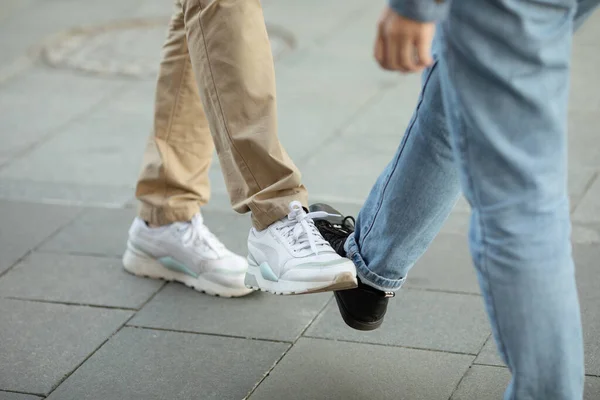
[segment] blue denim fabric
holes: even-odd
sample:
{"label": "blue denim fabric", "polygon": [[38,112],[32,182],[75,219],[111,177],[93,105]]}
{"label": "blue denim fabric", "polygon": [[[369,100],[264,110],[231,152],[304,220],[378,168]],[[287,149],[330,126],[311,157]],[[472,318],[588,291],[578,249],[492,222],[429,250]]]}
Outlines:
{"label": "blue denim fabric", "polygon": [[461,189],[472,208],[469,245],[499,352],[513,374],[505,399],[580,400],[583,396],[583,351],[580,314],[571,252],[569,208],[567,186],[567,109],[572,31],[587,17],[600,1],[548,0],[454,0],[446,19],[440,22],[435,47],[436,63],[424,73],[422,90],[417,108],[397,153],[378,179],[357,218],[356,230],[346,243],[347,254],[355,263],[361,280],[383,290],[396,290],[402,285],[410,269],[431,243],[455,204]]}

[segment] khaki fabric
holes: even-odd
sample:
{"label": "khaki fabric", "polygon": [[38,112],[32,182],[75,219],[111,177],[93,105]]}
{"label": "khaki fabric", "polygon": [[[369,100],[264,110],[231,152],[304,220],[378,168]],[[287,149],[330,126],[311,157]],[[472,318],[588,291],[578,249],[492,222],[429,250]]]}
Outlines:
{"label": "khaki fabric", "polygon": [[258,229],[263,229],[288,213],[288,204],[296,199],[306,206],[308,193],[301,183],[300,173],[280,143],[277,134],[275,75],[270,45],[259,0],[176,0],[175,7],[163,53],[157,85],[153,133],[148,141],[136,194],[141,203],[140,217],[152,224],[163,225],[178,221],[189,221],[210,198],[210,187],[208,173],[215,146],[233,209],[241,213],[251,211],[253,224]]}

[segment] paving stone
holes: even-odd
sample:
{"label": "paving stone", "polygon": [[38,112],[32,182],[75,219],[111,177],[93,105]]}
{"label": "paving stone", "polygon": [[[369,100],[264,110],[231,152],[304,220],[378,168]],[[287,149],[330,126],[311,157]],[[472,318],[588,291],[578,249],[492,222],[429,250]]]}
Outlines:
{"label": "paving stone", "polygon": [[115,186],[111,185],[82,185],[70,183],[44,182],[40,182],[23,179],[16,180],[6,179],[0,179],[0,199],[4,199],[12,201],[20,201],[68,206],[106,207],[111,208],[121,207],[129,201],[132,195],[133,191],[132,187]]}
{"label": "paving stone", "polygon": [[490,337],[479,354],[475,361],[475,364],[481,364],[485,365],[505,367],[506,366],[502,360],[498,352],[494,339],[490,335]]}
{"label": "paving stone", "polygon": [[20,298],[105,306],[132,308],[139,308],[162,286],[164,282],[148,279],[141,279],[125,272],[119,259],[114,259],[86,256],[79,256],[45,253],[35,253],[28,257],[10,271],[0,281],[0,296]]}
{"label": "paving stone", "polygon": [[172,332],[127,328],[116,335],[58,388],[48,399],[53,400],[116,400],[129,399],[134,400],[193,399],[238,400],[244,397],[274,364],[288,348],[288,344]]}
{"label": "paving stone", "polygon": [[[125,249],[129,228],[137,213],[137,202],[133,202],[132,207],[124,209],[91,209],[86,211],[69,226],[42,246],[42,250],[100,255],[120,257]],[[243,255],[247,254],[247,237],[251,224],[249,215],[240,215],[231,210],[228,200],[223,199],[223,204],[212,206],[219,200],[211,201],[209,206],[203,209],[203,216],[206,224],[211,230],[229,249]]]}
{"label": "paving stone", "polygon": [[[331,149],[329,145],[315,151],[307,163],[301,164],[300,168],[303,173],[304,182],[310,192],[323,196],[331,196],[344,197],[349,201],[357,203],[364,202],[377,178],[392,158],[396,147],[391,147],[384,141],[376,139],[366,140],[362,138],[348,136],[341,139],[344,144],[343,157],[331,157]],[[360,164],[355,161],[361,158],[368,154],[369,162]],[[328,171],[324,175],[323,171]]]}
{"label": "paving stone", "polygon": [[354,343],[302,338],[286,355],[250,398],[250,400],[273,399],[346,399],[350,400],[367,399],[375,399],[379,400],[404,398],[413,400],[447,400],[472,360],[471,356]]}
{"label": "paving stone", "polygon": [[[480,366],[477,365],[470,368],[452,397],[451,400],[495,400],[503,398],[504,393],[510,381],[510,373],[508,369],[502,367]],[[588,376],[586,378],[584,392],[584,400],[597,400],[600,396],[600,378]]]}
{"label": "paving stone", "polygon": [[573,219],[576,221],[586,223],[600,223],[600,178],[596,178],[596,179],[579,204],[573,214]]}
{"label": "paving stone", "polygon": [[347,327],[340,316],[336,303],[332,302],[307,331],[305,336],[373,343],[475,354],[479,352],[490,332],[481,297],[470,295],[432,292],[403,289],[390,302],[384,323],[380,329],[370,332],[358,332]]}
{"label": "paving stone", "polygon": [[316,316],[330,298],[332,294],[323,294],[296,296],[277,296],[261,293],[254,293],[243,298],[225,299],[204,295],[178,284],[169,284],[140,311],[130,323],[132,325],[156,328],[246,337],[287,341],[293,341]]}
{"label": "paving stone", "polygon": [[439,234],[424,255],[411,270],[406,281],[406,288],[420,288],[444,290],[478,294],[480,293],[479,287],[468,246],[467,237],[460,235]]}
{"label": "paving stone", "polygon": [[583,246],[577,244],[574,248],[574,255],[576,267],[578,288],[581,307],[585,348],[586,373],[600,376],[600,342],[598,339],[598,332],[600,332],[600,309],[598,306],[600,303],[600,271],[598,261],[600,258],[600,247],[596,245]]}
{"label": "paving stone", "polygon": [[450,400],[493,400],[502,399],[505,391],[510,380],[510,373],[508,369],[504,368],[485,366],[472,366],[469,370]]}
{"label": "paving stone", "polygon": [[[0,94],[0,108],[4,117],[0,120],[0,129],[3,133],[3,145],[0,153],[11,155],[17,154],[75,118],[87,112],[102,99],[122,86],[122,82],[103,81],[87,77],[72,75],[61,71],[41,69],[34,69],[3,85]],[[4,168],[0,174],[4,178],[32,178],[29,174],[35,170],[36,166],[27,164],[33,159],[27,157],[19,161],[14,161],[8,168]],[[56,163],[56,156],[47,167],[68,165],[71,170],[76,170],[73,165],[62,162]],[[68,82],[69,90],[64,92],[65,82]],[[9,37],[16,37],[20,36],[13,33]],[[45,171],[37,171],[40,176]],[[61,97],[56,96],[60,91]],[[35,114],[35,118],[30,117]]]}
{"label": "paving stone", "polygon": [[584,398],[584,400],[596,400],[600,398],[600,377],[586,376]]}
{"label": "paving stone", "polygon": [[88,209],[70,225],[42,246],[41,249],[54,251],[101,255],[118,257],[122,256],[126,246],[129,228],[136,214],[136,209]]}
{"label": "paving stone", "polygon": [[[99,109],[77,120],[22,157],[12,162],[0,172],[0,177],[15,180],[23,179],[44,182],[79,184],[85,186],[103,185],[120,187],[129,185],[133,188],[138,175],[151,121],[150,109],[145,119],[135,113],[128,113],[108,107]],[[63,103],[61,107],[69,107]],[[55,162],[58,158],[62,162]]]}
{"label": "paving stone", "polygon": [[0,389],[0,400],[37,400],[41,399],[41,397],[11,392],[1,391]]}
{"label": "paving stone", "polygon": [[0,229],[0,274],[11,266],[29,251],[37,246],[50,235],[71,221],[80,210],[74,207],[64,207],[47,205],[20,203],[0,200],[0,225],[11,229]]}
{"label": "paving stone", "polygon": [[2,340],[0,351],[0,389],[40,394],[46,394],[112,334],[132,315],[126,311],[42,303],[37,302],[0,299],[0,336]]}
{"label": "paving stone", "polygon": [[[283,27],[293,35],[297,47],[301,49],[322,41],[329,39],[336,33],[340,34],[353,26],[348,21],[355,20],[359,13],[371,12],[364,2],[357,0],[342,1],[336,0],[324,2],[317,0],[307,0],[301,4],[292,0],[284,0],[282,1],[265,1],[264,6],[264,14],[266,20]],[[312,22],[308,25],[306,21]],[[357,47],[363,48],[358,44]]]}

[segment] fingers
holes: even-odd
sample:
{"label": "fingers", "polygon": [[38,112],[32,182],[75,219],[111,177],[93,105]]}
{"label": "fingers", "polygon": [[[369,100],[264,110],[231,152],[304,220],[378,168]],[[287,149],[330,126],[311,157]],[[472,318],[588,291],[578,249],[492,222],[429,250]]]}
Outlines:
{"label": "fingers", "polygon": [[434,61],[431,54],[432,54],[431,48],[432,46],[432,38],[425,36],[421,36],[416,43],[416,57],[418,61],[418,68],[421,69],[429,67],[432,65]]}
{"label": "fingers", "polygon": [[408,19],[396,13],[388,7],[384,11],[378,25],[377,37],[374,48],[374,56],[381,67],[385,69],[399,71],[407,73],[420,71],[432,65],[433,59],[431,55],[431,47],[435,29],[435,23],[425,23]]}
{"label": "fingers", "polygon": [[385,44],[385,37],[382,30],[381,24],[379,24],[377,37],[375,42],[374,55],[376,60],[382,68],[387,69],[386,49]]}

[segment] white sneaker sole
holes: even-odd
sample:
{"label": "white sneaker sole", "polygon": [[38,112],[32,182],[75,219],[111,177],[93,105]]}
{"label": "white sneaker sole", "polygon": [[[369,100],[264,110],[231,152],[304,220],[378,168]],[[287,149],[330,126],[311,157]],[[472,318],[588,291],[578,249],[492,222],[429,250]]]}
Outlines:
{"label": "white sneaker sole", "polygon": [[263,278],[260,268],[250,257],[248,261],[249,264],[245,279],[245,286],[251,289],[263,291],[278,295],[294,295],[316,293],[352,289],[357,287],[357,279],[352,262],[348,261],[351,266],[352,271],[340,271],[330,282],[318,281],[293,281],[280,279],[276,282]]}
{"label": "white sneaker sole", "polygon": [[195,290],[209,295],[229,298],[236,297],[241,297],[250,294],[253,290],[246,287],[231,288],[210,280],[208,274],[200,275],[196,278],[186,274],[170,270],[163,266],[159,261],[136,249],[128,243],[127,248],[122,259],[124,268],[128,272],[137,276],[168,281],[175,281],[183,284]]}

